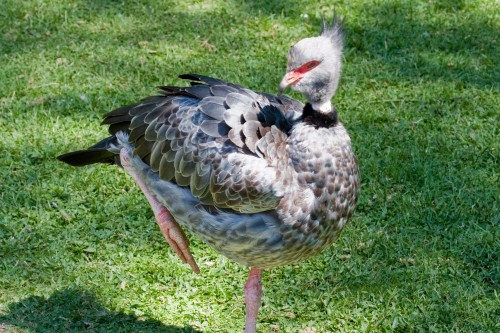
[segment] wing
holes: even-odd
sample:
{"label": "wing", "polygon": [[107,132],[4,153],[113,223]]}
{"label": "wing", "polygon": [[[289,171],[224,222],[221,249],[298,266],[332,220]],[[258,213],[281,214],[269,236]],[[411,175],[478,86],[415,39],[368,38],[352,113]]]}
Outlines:
{"label": "wing", "polygon": [[286,141],[294,120],[300,112],[302,104],[287,97],[257,93],[237,85],[220,80],[198,75],[183,75],[179,77],[192,81],[190,87],[162,87],[162,95],[147,98],[136,104],[118,109],[106,115],[102,123],[110,125],[111,134],[121,131],[129,131],[129,140],[135,147],[135,153],[166,181],[174,181],[181,186],[187,186],[203,203],[244,213],[254,213],[276,208],[282,195],[279,189],[283,178],[282,173],[288,162],[286,147]]}

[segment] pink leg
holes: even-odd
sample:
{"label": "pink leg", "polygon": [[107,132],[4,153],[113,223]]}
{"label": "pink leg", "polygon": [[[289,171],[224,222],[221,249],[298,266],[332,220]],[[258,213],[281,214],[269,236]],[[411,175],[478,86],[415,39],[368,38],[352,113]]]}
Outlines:
{"label": "pink leg", "polygon": [[125,172],[130,175],[141,189],[149,202],[154,213],[158,225],[165,238],[169,244],[182,261],[190,265],[194,272],[198,274],[200,271],[189,249],[189,241],[182,230],[168,210],[158,201],[154,195],[146,186],[137,174],[134,168],[131,167],[129,159],[130,159],[129,152],[123,147],[120,152],[120,159]]}
{"label": "pink leg", "polygon": [[245,333],[255,333],[258,313],[261,304],[262,290],[262,270],[252,267],[250,270],[249,276],[244,287],[246,308],[246,316]]}

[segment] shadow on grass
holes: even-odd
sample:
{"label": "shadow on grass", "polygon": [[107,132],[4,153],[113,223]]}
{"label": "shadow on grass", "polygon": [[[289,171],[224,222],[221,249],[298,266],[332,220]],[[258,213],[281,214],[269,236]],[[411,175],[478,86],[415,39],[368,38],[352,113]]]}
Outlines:
{"label": "shadow on grass", "polygon": [[[491,69],[500,67],[499,59],[494,55],[498,53],[497,33],[499,25],[485,15],[460,12],[463,6],[462,2],[438,1],[423,11],[413,2],[388,2],[381,5],[367,6],[365,16],[354,22],[347,22],[349,33],[347,40],[348,47],[354,47],[358,55],[362,55],[369,60],[380,64],[380,75],[386,77],[389,72],[394,80],[401,78],[419,82],[423,80],[458,82],[462,85],[474,85],[478,87],[498,87],[499,72]],[[454,15],[457,23],[450,25],[449,15]]]}
{"label": "shadow on grass", "polygon": [[300,1],[280,1],[258,0],[252,0],[248,1],[234,0],[234,3],[243,5],[245,9],[246,9],[256,14],[262,13],[269,14],[284,14],[288,16],[292,16],[299,15],[301,12],[302,6]]}
{"label": "shadow on grass", "polygon": [[[357,15],[337,5],[337,12],[346,18],[347,42],[347,57],[353,54],[375,64],[378,69],[370,74],[372,79],[378,76],[386,80],[444,80],[485,87],[498,86],[499,72],[491,69],[500,67],[498,57],[497,24],[489,18],[478,14],[463,15],[463,2],[439,1],[428,7],[427,12],[418,8],[418,4],[396,1],[381,4],[367,5],[363,17],[350,20],[350,15]],[[50,13],[51,17],[38,20],[28,30],[16,26],[25,21],[16,5],[6,6],[5,10],[16,24],[5,34],[0,34],[0,45],[4,46],[3,53],[32,53],[36,55],[48,49],[54,49],[62,45],[68,45],[68,40],[82,40],[88,42],[90,48],[115,47],[135,48],[141,40],[164,41],[179,48],[179,54],[203,40],[211,40],[222,53],[231,54],[250,47],[243,42],[248,39],[248,32],[238,28],[246,25],[247,15],[235,15],[240,6],[257,16],[280,14],[290,17],[297,21],[297,25],[304,24],[299,3],[294,1],[281,2],[260,0],[245,2],[235,1],[235,7],[226,11],[210,10],[181,11],[171,4],[132,2],[126,5],[117,1],[95,0],[91,2],[78,2],[70,8],[70,23],[64,23],[65,16],[58,12]],[[103,22],[112,23],[123,15],[131,21],[145,16],[151,16],[152,25],[131,24],[120,29],[105,29],[97,30],[92,27]],[[235,30],[225,36],[227,42],[213,36],[213,32],[223,22],[233,22],[223,24]],[[125,73],[141,68],[139,59],[127,59],[121,70]],[[123,55],[118,53],[105,60],[111,63],[123,62]],[[106,66],[93,58],[86,62],[87,66],[94,64],[98,69]],[[442,17],[447,14],[455,15],[457,22],[453,25]],[[61,22],[57,32],[50,33],[49,23]],[[312,26],[320,27],[321,21],[310,13]],[[284,66],[285,49],[274,61]],[[202,71],[206,75],[214,75],[214,69]],[[184,55],[185,62],[189,64],[189,56]],[[227,74],[234,73],[235,69],[228,69]],[[264,63],[269,59],[261,59]],[[286,35],[279,37],[286,39]]]}
{"label": "shadow on grass", "polygon": [[180,327],[165,325],[157,320],[140,318],[133,315],[108,310],[89,292],[77,289],[66,289],[54,293],[48,298],[37,296],[31,296],[21,301],[9,304],[7,313],[0,315],[0,328],[7,326],[14,326],[32,333],[77,332],[123,332],[186,333],[196,333],[200,331],[188,326]]}
{"label": "shadow on grass", "polygon": [[[495,199],[483,193],[497,193],[493,183],[484,181],[495,159],[488,146],[479,147],[466,130],[452,129],[449,125],[442,130],[437,125],[453,123],[457,110],[473,120],[479,116],[469,114],[477,101],[460,95],[470,86],[486,90],[499,84],[498,29],[498,24],[479,14],[469,16],[463,9],[465,1],[437,1],[422,10],[417,3],[396,1],[367,5],[362,15],[351,19],[348,9],[338,11],[347,18],[346,72],[351,71],[365,89],[378,90],[381,84],[393,85],[398,82],[413,84],[420,93],[414,102],[405,99],[388,113],[360,115],[350,123],[355,134],[365,183],[361,203],[357,213],[382,220],[363,232],[376,242],[364,254],[366,260],[373,258],[371,264],[357,265],[365,269],[353,278],[341,280],[345,290],[384,292],[389,287],[404,289],[405,285],[424,286],[419,271],[425,279],[438,267],[442,271],[449,262],[441,261],[440,256],[464,262],[471,273],[477,272],[493,294],[498,282],[497,257],[493,251],[496,240],[487,233],[493,230],[492,211]],[[251,15],[264,16],[281,12],[301,25],[297,2],[266,2],[258,0],[245,3],[251,14],[236,15],[235,11],[181,11],[166,3],[150,3],[149,7],[133,1],[126,4],[116,1],[95,0],[89,5],[81,0],[69,9],[69,24],[64,25],[62,11],[51,17],[28,24],[19,24],[0,36],[5,52],[37,55],[73,40],[89,40],[88,49],[96,49],[101,58],[104,54],[98,48],[138,48],[141,41],[174,46],[175,71],[183,72],[195,68],[197,72],[227,79],[245,68],[243,62],[253,60],[249,54],[238,66],[218,69],[214,67],[198,70],[211,57],[227,57],[266,43],[257,38],[246,41],[253,29],[239,29]],[[7,314],[0,316],[0,332],[2,323],[26,329],[31,332],[76,332],[80,331],[129,332],[197,332],[193,329],[166,326],[155,320],[138,321],[138,317],[108,311],[86,292],[68,290],[56,293],[48,299],[33,297],[11,305]],[[82,102],[77,92],[59,93],[46,99],[45,107],[64,117],[91,115],[98,109],[100,116],[123,103],[133,102],[134,89],[103,91],[101,84],[83,91],[91,102]],[[132,73],[158,72],[158,82],[163,76],[163,63],[157,59],[168,55],[144,53],[144,66],[136,55],[126,58],[118,51],[102,61],[90,54],[75,65],[75,72],[101,73],[101,69],[109,67],[104,73],[117,78]],[[255,85],[250,88],[267,90],[280,74],[277,68],[266,72],[248,73],[261,76],[267,87]],[[187,51],[206,38],[220,51],[214,55]],[[32,177],[39,168],[31,168],[49,158],[50,152],[45,146],[42,157],[27,155],[29,168],[26,177]],[[456,89],[446,95],[421,87],[436,82],[452,82]],[[261,53],[257,61],[284,65],[285,48],[282,54]],[[119,25],[121,19],[138,19],[150,14],[149,24]],[[212,36],[220,24],[225,27],[228,41]],[[6,252],[18,256],[28,243],[19,243]],[[326,289],[330,280],[320,276],[316,280],[318,290]],[[112,24],[115,19],[120,29],[94,28],[101,22]],[[376,239],[375,231],[392,228],[387,238]],[[25,201],[34,207],[36,198],[28,192],[16,197],[25,196]],[[409,104],[409,110],[419,111],[418,116],[399,116]],[[47,31],[48,22],[62,23],[59,30]],[[326,270],[334,272],[350,266],[343,262]],[[416,265],[398,261],[414,255],[417,259]],[[419,258],[431,261],[434,266],[420,266]],[[309,12],[314,27],[321,25],[319,19]],[[442,282],[450,278],[444,272],[436,278]],[[462,293],[465,287],[455,287],[455,294]],[[12,6],[11,13],[25,14]],[[151,80],[152,95],[156,82]],[[16,23],[25,22],[20,15]],[[353,257],[363,257],[360,253],[353,253]],[[276,39],[289,39],[286,34]],[[444,19],[444,12],[453,18]],[[304,291],[304,300],[311,301]],[[288,289],[286,294],[298,295]],[[282,281],[294,281],[292,276]]]}

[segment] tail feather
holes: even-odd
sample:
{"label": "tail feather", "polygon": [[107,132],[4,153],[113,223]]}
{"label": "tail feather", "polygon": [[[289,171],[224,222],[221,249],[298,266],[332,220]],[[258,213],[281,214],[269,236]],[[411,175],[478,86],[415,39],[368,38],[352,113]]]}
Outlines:
{"label": "tail feather", "polygon": [[73,166],[83,166],[91,164],[98,163],[119,164],[119,156],[115,153],[109,150],[112,146],[117,144],[116,136],[112,136],[105,139],[92,146],[85,150],[82,150],[71,152],[57,156],[57,159]]}

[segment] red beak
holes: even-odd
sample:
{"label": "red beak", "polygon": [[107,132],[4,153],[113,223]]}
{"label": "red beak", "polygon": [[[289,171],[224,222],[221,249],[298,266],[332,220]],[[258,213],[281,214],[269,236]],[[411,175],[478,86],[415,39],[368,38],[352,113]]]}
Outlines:
{"label": "red beak", "polygon": [[305,73],[298,73],[297,71],[293,70],[286,73],[279,86],[279,88],[281,91],[285,90],[288,86],[297,84],[303,77]]}
{"label": "red beak", "polygon": [[279,88],[282,92],[284,90],[291,85],[295,85],[303,78],[305,74],[316,67],[321,63],[318,61],[313,60],[308,62],[297,68],[286,73],[279,86]]}

